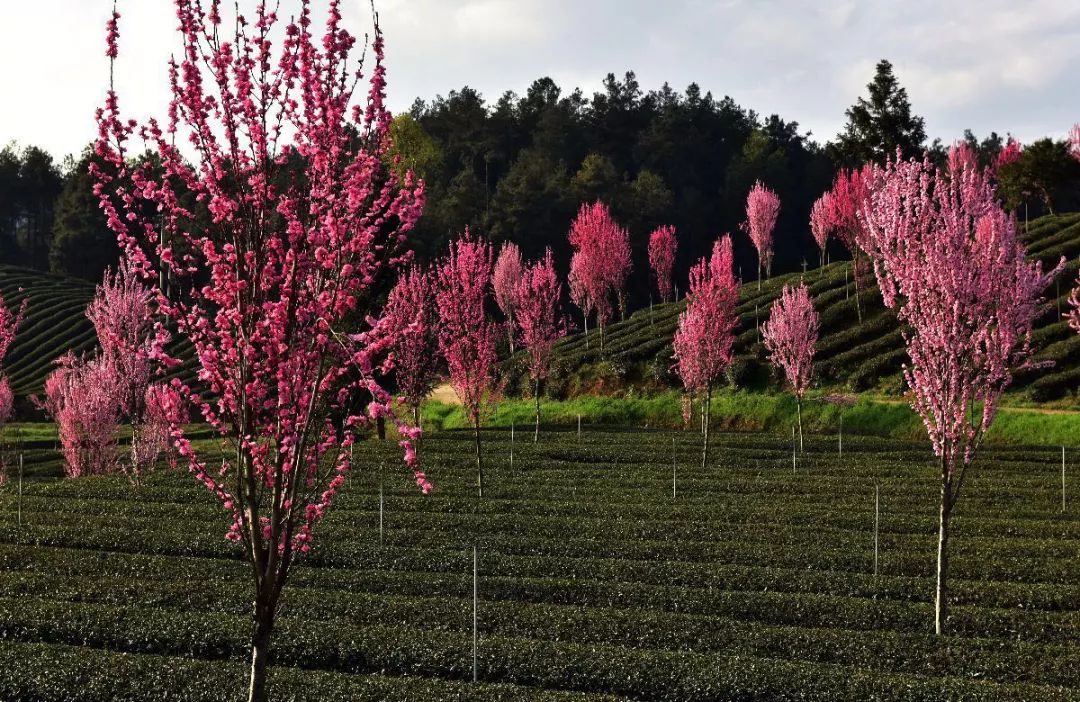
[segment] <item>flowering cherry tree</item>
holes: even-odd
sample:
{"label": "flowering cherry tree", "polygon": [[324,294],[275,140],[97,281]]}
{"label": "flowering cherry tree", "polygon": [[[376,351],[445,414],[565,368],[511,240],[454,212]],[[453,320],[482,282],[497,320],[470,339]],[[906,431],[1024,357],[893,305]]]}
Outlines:
{"label": "flowering cherry tree", "polygon": [[733,272],[733,256],[731,238],[726,235],[715,243],[710,259],[703,258],[691,269],[686,309],[680,314],[673,342],[676,370],[688,392],[703,395],[703,412],[705,416],[702,456],[702,468],[707,465],[709,446],[711,395],[713,387],[731,361],[734,332],[738,319],[735,310],[738,302],[739,288]]}
{"label": "flowering cherry tree", "polygon": [[775,192],[764,186],[761,181],[757,181],[748,195],[746,206],[746,221],[743,227],[748,234],[758,253],[758,288],[760,288],[762,268],[767,276],[771,276],[771,266],[773,255],[773,233],[780,209],[780,201]]}
{"label": "flowering cherry tree", "polygon": [[667,303],[672,301],[673,295],[673,284],[672,275],[677,249],[677,240],[674,226],[666,225],[658,228],[650,234],[648,250],[649,264],[653,271],[662,302]]}
{"label": "flowering cherry tree", "polygon": [[120,423],[122,402],[121,389],[124,384],[122,370],[112,357],[103,355],[90,359],[80,358],[69,352],[56,360],[57,369],[47,377],[44,385],[45,399],[41,405],[57,424],[58,436],[64,460],[65,475],[70,478],[109,474],[117,471],[119,464],[119,454],[116,435]]}
{"label": "flowering cherry tree", "polygon": [[523,275],[523,263],[519,247],[514,242],[506,242],[501,246],[492,274],[492,283],[496,302],[506,318],[506,327],[511,355],[515,350],[515,331],[516,327],[515,314],[516,299],[515,295],[517,286]]}
{"label": "flowering cherry tree", "polygon": [[[121,118],[119,99],[112,86],[98,115],[99,133],[95,149],[101,164],[90,167],[103,211],[134,271],[154,280],[157,265],[190,291],[176,301],[155,295],[155,333],[149,358],[168,367],[177,363],[165,346],[167,327],[189,342],[198,363],[197,386],[171,381],[229,447],[223,463],[218,452],[204,455],[185,434],[178,407],[165,396],[172,442],[198,480],[220,499],[232,523],[226,536],[240,544],[251,567],[254,595],[249,700],[265,700],[269,645],[282,590],[298,555],[310,551],[316,524],[327,514],[351,467],[350,448],[369,419],[391,413],[391,399],[374,377],[388,368],[376,362],[394,342],[390,325],[371,319],[366,307],[378,272],[393,260],[423,208],[423,185],[387,166],[391,117],[385,106],[384,40],[376,21],[366,99],[358,97],[362,68],[352,54],[357,39],[343,26],[339,0],[328,0],[324,32],[317,36],[310,0],[298,0],[294,18],[284,23],[269,3],[259,3],[250,16],[228,16],[219,0],[174,0],[183,49],[167,70],[172,97],[165,120],[151,119],[142,125]],[[430,489],[409,442],[419,432],[401,425],[405,455],[422,490]],[[116,61],[119,15],[114,12],[107,26],[107,56]],[[155,153],[154,163],[137,155],[136,138]],[[185,204],[192,199],[206,210],[206,218]],[[174,144],[177,139],[188,142],[189,156]]]}
{"label": "flowering cherry tree", "polygon": [[607,207],[598,201],[591,205],[583,205],[571,226],[568,237],[574,251],[571,262],[571,296],[587,316],[590,310],[595,312],[600,333],[600,346],[603,351],[605,324],[612,314],[611,297],[614,292],[619,300],[620,307],[625,309],[625,282],[631,268],[631,260],[628,233],[613,220]]}
{"label": "flowering cherry tree", "polygon": [[873,164],[868,164],[861,169],[842,170],[837,173],[832,188],[829,193],[829,203],[831,207],[831,229],[851,254],[856,297],[856,308],[858,320],[862,322],[861,288],[865,283],[863,279],[866,270],[862,255],[865,245],[864,225],[859,216],[859,212],[865,205],[871,193],[874,180]]}
{"label": "flowering cherry tree", "polygon": [[824,268],[825,260],[825,254],[829,236],[833,228],[833,207],[830,192],[826,192],[813,203],[810,216],[810,226],[813,237],[819,248],[819,266]]}
{"label": "flowering cherry tree", "polygon": [[437,380],[438,342],[437,332],[438,316],[435,306],[435,283],[433,274],[414,266],[402,274],[389,296],[384,315],[395,337],[391,350],[396,384],[399,394],[412,413],[413,426],[420,427],[420,405],[433,389]]}
{"label": "flowering cherry tree", "polygon": [[949,147],[947,154],[947,170],[949,175],[952,176],[967,168],[979,168],[978,159],[978,155],[974,148],[967,142],[959,142]]}
{"label": "flowering cherry tree", "polygon": [[11,345],[24,318],[29,299],[24,298],[17,311],[13,313],[7,307],[2,296],[0,296],[0,431],[11,418],[13,411],[14,398],[9,381],[3,371],[3,362]]}
{"label": "flowering cherry tree", "polygon": [[782,369],[796,396],[800,447],[803,451],[803,434],[801,410],[803,396],[811,384],[813,372],[813,358],[815,354],[819,328],[819,320],[807,287],[803,283],[794,287],[785,285],[781,295],[773,304],[769,319],[762,328],[762,336],[772,363]]}
{"label": "flowering cherry tree", "polygon": [[483,497],[483,468],[480,433],[483,410],[499,390],[496,344],[498,325],[485,316],[485,302],[492,271],[492,249],[488,243],[473,239],[467,227],[463,236],[450,244],[448,255],[438,264],[435,296],[441,323],[438,336],[440,350],[448,365],[451,383],[473,426],[479,496]]}
{"label": "flowering cherry tree", "polygon": [[949,520],[977,451],[996,414],[999,397],[1010,384],[1014,369],[1033,366],[1032,325],[1042,306],[1041,294],[1065,262],[1047,275],[1039,263],[1027,262],[1014,218],[1001,209],[987,171],[966,167],[946,178],[927,159],[903,161],[898,158],[886,164],[871,199],[859,214],[866,224],[868,249],[886,306],[897,309],[910,359],[903,371],[913,408],[923,420],[940,466],[941,484],[935,626],[940,635],[947,619],[947,592]]}
{"label": "flowering cherry tree", "polygon": [[1074,124],[1069,133],[1069,143],[1071,152],[1076,159],[1080,160],[1080,123]]}
{"label": "flowering cherry tree", "polygon": [[538,441],[540,421],[540,383],[549,376],[554,343],[566,333],[559,311],[562,289],[554,268],[552,253],[549,247],[543,260],[532,264],[526,269],[515,290],[516,304],[521,341],[528,354],[528,372],[534,388],[535,412],[534,443]]}

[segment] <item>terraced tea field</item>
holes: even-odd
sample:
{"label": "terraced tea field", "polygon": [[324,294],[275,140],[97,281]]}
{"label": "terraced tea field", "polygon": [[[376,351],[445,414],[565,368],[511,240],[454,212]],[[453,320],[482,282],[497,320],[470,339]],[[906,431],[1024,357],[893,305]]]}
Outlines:
{"label": "terraced tea field", "polygon": [[[588,428],[580,439],[571,431],[542,434],[540,445],[516,443],[511,466],[509,431],[488,432],[485,498],[477,500],[469,434],[445,431],[428,437],[421,451],[437,490],[426,498],[414,489],[391,442],[367,442],[357,450],[365,463],[318,532],[315,551],[293,572],[275,635],[271,696],[275,699],[421,699],[1080,700],[1080,529],[1075,490],[1062,513],[1060,450],[1035,447],[987,448],[958,505],[953,524],[950,634],[938,640],[931,633],[938,487],[927,446],[847,437],[841,458],[831,437],[814,436],[793,471],[790,441],[766,434],[719,436],[714,466],[700,470],[697,434]],[[246,681],[249,574],[235,546],[224,540],[224,511],[186,473],[160,474],[138,495],[119,477],[55,482],[60,468],[48,434],[39,427],[26,444],[28,458],[20,518],[12,489],[0,499],[0,700],[239,700]],[[478,684],[472,678],[472,546],[478,546]],[[875,483],[880,488],[879,574],[874,576]],[[380,544],[380,484],[385,498]]]}

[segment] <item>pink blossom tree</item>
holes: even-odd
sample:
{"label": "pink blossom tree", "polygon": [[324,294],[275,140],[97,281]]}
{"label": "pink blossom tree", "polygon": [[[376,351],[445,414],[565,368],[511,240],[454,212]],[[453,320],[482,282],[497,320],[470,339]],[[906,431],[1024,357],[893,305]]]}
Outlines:
{"label": "pink blossom tree", "polygon": [[810,226],[813,237],[819,248],[819,267],[824,268],[826,248],[829,236],[833,228],[833,207],[830,192],[826,192],[813,203],[810,216]]}
{"label": "pink blossom tree", "polygon": [[8,351],[16,336],[19,327],[24,319],[29,299],[24,298],[17,311],[13,313],[7,307],[2,296],[0,296],[0,432],[11,418],[13,412],[14,398],[9,381],[3,371],[3,363]]}
{"label": "pink blossom tree", "polygon": [[506,242],[501,246],[492,274],[492,283],[496,302],[506,318],[506,327],[510,353],[515,353],[515,336],[516,324],[515,320],[516,288],[523,275],[524,267],[519,247],[514,242]]}
{"label": "pink blossom tree", "polygon": [[969,168],[979,168],[978,155],[974,148],[968,143],[963,141],[950,146],[947,153],[947,170],[950,177],[964,169]]}
{"label": "pink blossom tree", "polygon": [[748,234],[758,253],[758,289],[760,289],[763,268],[766,275],[771,277],[771,266],[773,255],[773,233],[780,209],[780,201],[775,192],[764,186],[761,181],[757,181],[748,195],[746,206],[746,221],[743,227]]}
{"label": "pink blossom tree", "polygon": [[871,193],[874,173],[872,164],[868,164],[861,169],[842,170],[837,173],[828,197],[831,208],[831,230],[852,255],[852,266],[856,297],[856,309],[859,322],[863,319],[861,300],[861,289],[865,283],[863,279],[866,272],[866,267],[863,261],[864,240],[865,236],[863,224],[859,217],[860,209],[864,207]]}
{"label": "pink blossom tree", "polygon": [[987,171],[967,167],[947,178],[931,166],[928,159],[901,161],[899,156],[885,166],[870,201],[859,213],[866,225],[868,249],[886,306],[897,309],[910,359],[903,371],[913,408],[922,418],[940,465],[941,484],[935,626],[940,635],[947,619],[947,592],[949,520],[977,451],[996,414],[999,398],[1011,382],[1014,369],[1033,366],[1032,325],[1042,306],[1041,294],[1063,265],[1045,275],[1040,264],[1028,262],[1018,237],[1015,219],[1001,209]]}
{"label": "pink blossom tree", "polygon": [[485,301],[493,266],[491,245],[473,238],[467,227],[463,236],[451,244],[448,254],[438,265],[436,274],[438,283],[435,294],[441,325],[439,332],[439,346],[448,366],[451,383],[473,427],[479,497],[483,497],[483,467],[480,432],[483,411],[499,391],[496,343],[498,326],[485,316]]}
{"label": "pink blossom tree", "polygon": [[735,310],[738,303],[739,287],[733,272],[733,256],[731,238],[726,235],[715,243],[710,259],[703,258],[691,269],[686,309],[680,315],[673,341],[675,368],[688,392],[702,394],[705,419],[703,436],[702,467],[707,467],[711,418],[711,394],[715,384],[731,361],[734,333],[738,320]]}
{"label": "pink blossom tree", "polygon": [[995,178],[999,177],[1000,170],[1005,166],[1016,162],[1020,160],[1022,153],[1022,144],[1010,135],[1003,146],[994,159],[993,170]]}
{"label": "pink blossom tree", "polygon": [[581,311],[583,316],[584,333],[586,348],[589,349],[588,316],[595,310],[585,282],[584,265],[584,257],[574,256],[571,260],[571,264],[568,276],[568,284],[570,299]]}
{"label": "pink blossom tree", "polygon": [[1069,133],[1069,141],[1071,152],[1076,159],[1080,160],[1080,123],[1074,124]]}
{"label": "pink blossom tree", "polygon": [[420,406],[436,385],[438,366],[438,315],[435,305],[435,283],[433,274],[414,266],[402,274],[389,296],[383,316],[396,336],[392,348],[394,374],[399,395],[411,411],[413,426],[420,427]]}
{"label": "pink blossom tree", "polygon": [[574,299],[584,302],[587,306],[582,308],[587,316],[589,308],[595,312],[600,333],[600,347],[603,351],[605,326],[612,313],[611,298],[613,292],[618,299],[620,307],[625,313],[625,283],[631,268],[631,258],[628,233],[614,221],[606,205],[598,201],[590,205],[583,205],[571,226],[568,237],[574,252],[571,262],[572,292]]}
{"label": "pink blossom tree", "polygon": [[[168,366],[177,364],[164,346],[166,325],[189,342],[198,365],[198,387],[173,380],[173,385],[231,449],[220,468],[217,453],[205,457],[186,435],[176,405],[164,407],[174,445],[197,478],[220,499],[232,523],[226,537],[239,543],[250,565],[254,592],[249,700],[265,701],[268,652],[281,593],[298,555],[310,551],[315,526],[327,514],[351,467],[350,449],[367,420],[391,413],[391,398],[374,376],[387,368],[377,363],[395,339],[387,324],[371,319],[366,307],[379,270],[391,264],[423,207],[423,185],[388,165],[390,115],[384,104],[384,40],[376,22],[366,100],[356,92],[363,77],[353,54],[356,38],[343,27],[339,1],[330,0],[321,37],[313,26],[311,0],[299,0],[294,18],[284,23],[268,3],[259,3],[250,17],[231,17],[219,1],[175,0],[182,50],[167,71],[172,98],[166,119],[139,124],[121,118],[118,96],[111,86],[98,117],[97,163],[91,167],[102,208],[132,268],[152,281],[156,264],[191,291],[175,302],[157,293],[155,333],[150,359]],[[425,493],[430,488],[409,442],[419,431],[401,424],[405,457]],[[118,15],[114,12],[107,29],[107,56],[117,59]],[[133,139],[141,139],[156,156],[156,163],[134,156]],[[186,205],[188,194],[209,213],[205,218]],[[174,141],[187,142],[190,153],[184,155]]]}
{"label": "pink blossom tree", "polygon": [[804,449],[801,409],[803,396],[811,384],[813,373],[813,358],[815,354],[819,328],[819,318],[815,310],[808,289],[804,283],[794,287],[785,285],[781,295],[773,304],[769,320],[763,325],[762,334],[765,346],[769,352],[772,363],[783,370],[796,397],[799,433],[800,451]]}
{"label": "pink blossom tree", "polygon": [[118,385],[115,391],[120,416],[127,419],[131,432],[130,458],[121,465],[134,486],[139,486],[146,472],[151,471],[158,457],[164,449],[163,442],[159,441],[160,427],[147,426],[147,407],[145,399],[150,382],[151,371],[149,359],[154,335],[151,313],[152,288],[141,281],[135,269],[122,260],[114,275],[108,270],[86,312],[96,331],[102,353],[117,370],[112,376]]}
{"label": "pink blossom tree", "polygon": [[649,264],[653,271],[662,303],[672,302],[673,292],[673,284],[672,275],[677,249],[677,242],[675,228],[669,225],[658,227],[650,234],[648,250]]}
{"label": "pink blossom tree", "polygon": [[122,370],[111,357],[103,355],[89,360],[76,357],[69,352],[57,360],[57,369],[44,381],[45,400],[42,406],[56,422],[64,463],[65,475],[70,478],[110,474],[119,470],[119,454],[116,434],[121,420],[121,389],[123,385]]}
{"label": "pink blossom tree", "polygon": [[550,371],[554,343],[566,333],[559,311],[562,289],[554,268],[552,253],[549,247],[543,260],[532,264],[526,269],[515,290],[516,304],[521,342],[528,354],[528,371],[534,387],[535,411],[534,443],[538,441],[540,421],[540,394],[541,382],[547,378]]}

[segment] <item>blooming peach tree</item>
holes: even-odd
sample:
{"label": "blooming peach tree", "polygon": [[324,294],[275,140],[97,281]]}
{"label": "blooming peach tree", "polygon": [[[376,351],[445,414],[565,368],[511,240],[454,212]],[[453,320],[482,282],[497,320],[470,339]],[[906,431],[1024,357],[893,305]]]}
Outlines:
{"label": "blooming peach tree", "polygon": [[703,411],[705,417],[702,456],[702,468],[707,465],[709,447],[711,396],[713,388],[731,361],[735,329],[739,320],[735,310],[738,303],[739,287],[733,272],[733,255],[731,239],[726,235],[715,243],[711,257],[702,259],[691,269],[686,309],[680,314],[673,342],[676,363],[674,367],[688,392],[702,395]]}
{"label": "blooming peach tree", "polygon": [[522,277],[524,268],[519,247],[514,242],[506,242],[501,247],[492,272],[492,284],[496,302],[506,318],[506,327],[510,353],[513,354],[515,350],[515,336],[516,322],[515,318],[517,286]]}
{"label": "blooming peach tree", "polygon": [[947,617],[947,589],[949,520],[978,450],[996,414],[999,399],[1012,380],[1013,370],[1033,366],[1032,324],[1042,308],[1042,293],[1064,264],[1045,274],[1040,263],[1027,261],[1014,218],[1000,207],[988,172],[976,167],[963,167],[946,177],[931,165],[928,159],[903,161],[898,156],[881,170],[874,192],[859,214],[866,226],[866,244],[886,306],[897,309],[910,361],[903,370],[913,408],[923,420],[940,466],[941,491],[935,617],[935,631],[942,634]]}
{"label": "blooming peach tree", "polygon": [[677,242],[675,228],[669,225],[658,227],[650,234],[648,250],[649,264],[653,271],[662,302],[667,303],[673,300],[673,284],[672,275],[677,249]]}
{"label": "blooming peach tree", "polygon": [[758,253],[758,288],[760,289],[761,278],[763,268],[767,276],[771,276],[771,267],[773,255],[773,233],[780,209],[780,200],[776,193],[765,186],[761,181],[757,181],[748,195],[746,205],[746,219],[743,228],[748,234]]}
{"label": "blooming peach tree", "polygon": [[554,343],[566,333],[559,310],[562,293],[562,288],[555,271],[551,249],[547,249],[543,260],[529,265],[516,286],[515,293],[521,342],[528,355],[528,372],[534,388],[535,412],[534,443],[538,441],[540,421],[540,385],[549,375]]}
{"label": "blooming peach tree", "polygon": [[773,304],[769,320],[763,325],[762,332],[763,341],[773,364],[782,369],[796,396],[800,447],[803,451],[803,432],[801,410],[803,396],[810,387],[813,375],[813,358],[815,354],[820,323],[806,284],[795,286],[784,286],[781,295]]}
{"label": "blooming peach tree", "polygon": [[[102,208],[133,270],[153,280],[161,267],[187,291],[174,301],[157,292],[154,300],[155,330],[148,358],[168,368],[178,364],[166,345],[166,328],[189,343],[197,366],[197,384],[171,383],[228,446],[225,455],[197,447],[185,433],[178,407],[165,395],[171,439],[199,482],[219,498],[231,522],[226,536],[241,545],[250,567],[254,592],[249,700],[265,701],[267,664],[278,604],[295,561],[312,548],[315,526],[329,511],[352,466],[350,449],[368,420],[391,413],[391,398],[375,379],[394,337],[389,325],[375,320],[367,307],[378,273],[397,263],[401,243],[422,212],[423,184],[388,167],[390,115],[384,104],[384,40],[376,18],[365,99],[357,94],[367,68],[353,58],[356,38],[343,26],[339,0],[329,0],[322,36],[313,25],[311,0],[299,0],[294,18],[284,22],[269,3],[258,3],[252,15],[229,16],[219,0],[174,0],[182,51],[169,65],[167,78],[173,96],[165,119],[138,123],[121,118],[119,98],[111,86],[98,115],[97,163],[91,167]],[[418,432],[401,424],[406,459],[423,491],[430,489],[409,442]],[[107,27],[107,54],[113,62],[118,54],[118,13]],[[142,140],[157,162],[139,156],[133,140]],[[186,142],[186,155],[175,141]]]}

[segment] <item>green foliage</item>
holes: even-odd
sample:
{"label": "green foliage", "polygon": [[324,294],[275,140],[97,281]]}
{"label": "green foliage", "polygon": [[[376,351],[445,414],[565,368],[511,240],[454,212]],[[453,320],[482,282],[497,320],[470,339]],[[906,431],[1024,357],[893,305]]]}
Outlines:
{"label": "green foliage", "polygon": [[905,88],[901,87],[889,61],[882,60],[877,63],[874,79],[867,86],[868,98],[860,97],[855,105],[846,111],[848,122],[833,148],[837,161],[849,167],[869,162],[883,163],[887,158],[894,157],[898,147],[906,158],[917,156],[922,152],[926,137],[924,119],[912,113],[910,102]]}
{"label": "green foliage", "polygon": [[[698,433],[599,429],[586,421],[583,436],[548,426],[536,446],[519,433],[512,468],[506,429],[484,430],[492,474],[483,505],[475,501],[468,432],[429,433],[420,451],[437,491],[424,497],[411,485],[394,442],[363,441],[355,452],[360,464],[384,468],[356,474],[317,533],[314,550],[296,571],[279,619],[272,655],[271,693],[275,699],[496,699],[989,700],[1057,700],[1077,697],[1080,583],[1074,573],[1080,524],[1057,511],[1057,451],[1031,446],[986,448],[956,519],[952,566],[955,579],[949,637],[931,636],[936,469],[927,445],[845,435],[844,458],[836,456],[834,436],[813,436],[793,475],[788,433],[721,435],[714,465],[697,468]],[[247,571],[236,545],[223,539],[226,517],[202,488],[181,471],[157,474],[136,494],[118,477],[25,483],[20,530],[11,493],[0,494],[0,698],[15,700],[234,700],[244,687],[250,621]],[[479,684],[471,684],[472,544],[479,546]],[[22,426],[35,467],[52,460],[47,430]],[[881,488],[880,574],[873,575],[873,484]],[[736,403],[765,414],[776,398],[730,396],[717,400],[724,413]],[[384,539],[376,538],[381,488],[384,497]],[[672,460],[678,469],[678,499],[670,499]],[[862,404],[845,410],[845,427],[867,408]],[[640,411],[666,412],[645,400]],[[596,397],[597,414],[612,401]]]}

